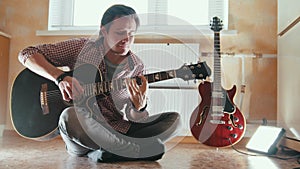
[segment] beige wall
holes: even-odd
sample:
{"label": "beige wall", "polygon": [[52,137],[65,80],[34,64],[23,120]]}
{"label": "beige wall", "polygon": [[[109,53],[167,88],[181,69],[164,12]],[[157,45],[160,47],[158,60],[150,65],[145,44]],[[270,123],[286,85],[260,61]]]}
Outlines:
{"label": "beige wall", "polygon": [[[300,70],[300,50],[299,45],[300,41],[299,37],[300,31],[300,23],[298,23],[281,36],[278,37],[278,102],[278,117],[279,125],[287,129],[287,136],[296,138],[300,141],[300,127],[299,123],[300,119],[300,114],[299,112],[300,106],[299,102],[300,98],[300,78],[299,74]],[[296,0],[282,1],[284,0],[277,0],[280,5],[278,9],[278,20],[279,18],[278,27],[279,27],[278,34],[285,29],[296,19],[300,16],[300,1]]]}
{"label": "beige wall", "polygon": [[6,116],[7,96],[8,74],[9,68],[8,64],[9,62],[9,48],[10,41],[9,37],[5,36],[0,32],[0,60],[1,58],[0,67],[0,77],[1,81],[0,86],[0,138],[1,136],[1,126],[4,126],[6,121]]}
{"label": "beige wall", "polygon": [[[222,52],[233,52],[237,54],[251,54],[255,53],[264,54],[277,54],[277,47],[276,49],[277,40],[276,36],[277,30],[277,2],[274,0],[229,0],[229,29],[234,29],[238,31],[237,35],[221,37],[221,48]],[[0,0],[0,30],[9,34],[12,36],[11,41],[9,64],[9,86],[11,86],[16,76],[24,67],[18,62],[17,57],[18,52],[25,47],[34,44],[58,41],[73,37],[67,36],[47,37],[35,36],[36,30],[47,30],[48,6],[48,0]],[[277,60],[276,58],[245,58],[245,70],[246,91],[244,99],[242,112],[244,112],[248,119],[261,119],[264,117],[271,120],[276,120],[276,106]],[[242,60],[238,57],[226,57],[223,62],[225,73],[226,82],[224,85],[225,88],[229,88],[234,84],[238,84],[238,89],[240,89],[241,79],[241,67]],[[7,118],[7,128],[12,128],[10,121],[10,116],[8,114]],[[157,39],[154,41],[173,41],[166,39]],[[236,101],[240,100],[239,91]],[[137,39],[138,42],[144,41],[144,39]],[[9,114],[9,104],[6,113]],[[8,87],[9,93],[11,87]]]}

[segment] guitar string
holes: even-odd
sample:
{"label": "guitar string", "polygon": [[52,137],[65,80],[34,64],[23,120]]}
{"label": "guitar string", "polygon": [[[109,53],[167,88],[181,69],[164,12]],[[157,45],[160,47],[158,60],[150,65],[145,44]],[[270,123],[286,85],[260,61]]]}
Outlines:
{"label": "guitar string", "polygon": [[[125,79],[117,80],[115,80],[107,82],[100,82],[89,84],[87,84],[84,86],[85,90],[85,96],[96,95],[112,91],[119,90],[123,88],[125,88],[123,83]],[[145,76],[148,82],[149,82],[150,79],[150,83],[152,82],[170,79],[172,79],[177,77],[176,73],[173,73],[177,70],[170,70],[168,71],[158,72],[150,74],[149,74],[146,76]],[[60,90],[51,90],[53,91],[48,91],[46,92],[46,96],[48,101],[53,101],[54,98],[55,100],[59,97],[63,98],[62,97]],[[160,79],[156,79],[157,75],[156,77],[157,74],[161,75],[162,73],[167,75],[162,78],[162,76],[158,76],[159,78]],[[172,71],[173,76],[168,76],[168,72],[170,72]],[[196,66],[194,65],[189,65],[192,66]],[[132,77],[135,78],[137,77]]]}
{"label": "guitar string", "polygon": [[[144,75],[147,80],[149,83],[157,81],[166,80],[170,79],[177,78],[177,74],[173,72],[177,70],[170,70],[168,71],[159,72],[148,74],[149,75]],[[116,88],[116,90],[120,90],[120,87],[125,87],[123,84],[125,80],[126,79],[118,79],[120,80],[115,80],[107,82],[101,82],[93,83],[84,85],[86,86],[91,85],[89,89],[87,90],[92,90],[96,87],[98,90],[99,88],[101,89],[106,87],[110,87],[110,89],[115,90],[114,86],[118,86]],[[56,92],[61,92],[58,90],[54,90],[52,91],[47,91],[47,94],[56,94]],[[169,76],[168,73],[168,72],[170,73],[171,72],[173,76]],[[195,65],[189,65],[189,67],[192,66],[197,66]],[[160,76],[165,74],[167,75],[165,76]],[[100,87],[98,87],[98,84],[100,83]],[[109,92],[109,90],[105,91],[103,92]],[[137,77],[134,77],[130,79],[133,79]],[[158,74],[159,74],[159,76],[155,76]],[[156,78],[158,77],[159,79]]]}
{"label": "guitar string", "polygon": [[[87,84],[86,83],[83,87],[88,95],[95,92],[95,91],[100,94],[103,93],[112,91],[117,90],[121,90],[119,89],[125,88],[123,84],[124,80],[125,79],[120,79],[122,80],[115,80],[107,82],[102,82]],[[54,90],[50,91],[47,91],[47,97],[51,97],[54,96],[59,95],[61,97],[60,92],[61,94],[60,90]],[[149,78],[147,77],[146,78],[149,82]],[[162,80],[162,78],[159,78],[159,80]],[[150,81],[154,81],[156,80],[152,80]],[[154,79],[153,77],[152,79]]]}
{"label": "guitar string", "polygon": [[[124,80],[125,79],[120,79],[122,80],[115,80],[107,82],[100,82],[96,83],[86,84],[83,86],[84,90],[85,91],[83,95],[85,96],[89,96],[98,95],[104,93],[122,89],[125,88],[123,84]],[[47,91],[46,95],[47,99],[48,102],[52,102],[57,100],[57,98],[63,99],[62,98],[62,96],[60,90],[54,90],[50,91]]]}

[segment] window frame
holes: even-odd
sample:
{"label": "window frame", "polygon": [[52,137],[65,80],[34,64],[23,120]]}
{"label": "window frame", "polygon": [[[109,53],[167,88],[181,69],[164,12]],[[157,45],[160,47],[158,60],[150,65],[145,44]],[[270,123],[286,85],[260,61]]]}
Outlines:
{"label": "window frame", "polygon": [[[74,4],[75,0],[49,0],[49,6],[48,27],[48,31],[37,31],[37,35],[88,35],[95,34],[96,31],[99,31],[99,25],[91,26],[74,26],[73,20]],[[159,29],[159,33],[164,34],[164,33],[178,35],[192,35],[200,31],[204,34],[209,34],[211,33],[209,25],[157,25],[141,25],[138,32],[142,34],[144,33],[155,32]],[[222,10],[218,11],[220,9],[215,9],[219,12],[222,11],[223,15],[221,17],[223,21],[223,31],[231,33],[237,33],[234,31],[228,30],[228,12],[229,8],[228,4],[228,0],[208,0],[210,6],[215,5],[219,8],[221,3]],[[214,12],[209,12],[208,17],[212,18]],[[57,20],[55,22],[55,18],[59,18],[59,24]],[[160,0],[147,0],[150,1],[162,1]],[[66,15],[66,13],[71,13],[71,15]],[[66,8],[66,6],[69,7],[71,6],[71,8]],[[58,2],[60,4],[54,4]],[[172,1],[170,0],[164,0],[167,1]],[[68,25],[70,26],[63,26]]]}

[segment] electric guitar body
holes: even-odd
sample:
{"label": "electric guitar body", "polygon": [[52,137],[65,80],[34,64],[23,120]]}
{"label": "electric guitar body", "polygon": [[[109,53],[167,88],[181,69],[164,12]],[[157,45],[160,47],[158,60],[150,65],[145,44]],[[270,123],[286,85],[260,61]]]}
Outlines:
{"label": "electric guitar body", "polygon": [[223,90],[222,92],[225,96],[225,104],[223,114],[213,114],[214,109],[218,109],[220,107],[214,107],[212,103],[213,103],[213,99],[211,95],[212,87],[213,83],[207,82],[202,82],[198,87],[199,92],[202,98],[202,100],[197,108],[194,110],[190,119],[191,131],[192,135],[200,142],[208,146],[217,147],[225,147],[235,144],[241,140],[244,134],[245,130],[245,119],[243,115],[237,107],[233,103],[233,99],[235,95],[236,91],[236,86],[234,86],[229,90]]}

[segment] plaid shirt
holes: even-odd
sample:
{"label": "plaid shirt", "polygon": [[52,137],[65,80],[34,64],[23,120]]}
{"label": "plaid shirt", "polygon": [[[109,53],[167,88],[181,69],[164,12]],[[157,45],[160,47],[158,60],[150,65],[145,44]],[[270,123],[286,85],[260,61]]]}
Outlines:
{"label": "plaid shirt", "polygon": [[[51,44],[45,44],[27,47],[19,53],[19,59],[22,64],[25,64],[26,60],[35,53],[39,53],[45,56],[46,59],[55,66],[68,66],[72,70],[83,63],[88,63],[97,66],[101,72],[104,79],[106,78],[106,66],[103,60],[105,53],[103,45],[103,39],[101,38],[95,39],[77,38]],[[140,112],[136,112],[134,118],[130,112],[135,111],[135,110],[131,102],[126,88],[123,89],[111,92],[110,95],[103,97],[97,97],[97,102],[94,107],[90,108],[91,110],[95,111],[99,110],[103,116],[96,116],[97,120],[103,121],[104,120],[114,129],[122,133],[126,133],[129,129],[132,121],[136,122],[144,119],[148,117],[148,111]],[[121,72],[119,72],[113,76],[113,80],[122,78],[135,77],[144,73],[144,65],[140,59],[129,50],[128,57],[128,61]],[[101,117],[105,117],[102,120]]]}

